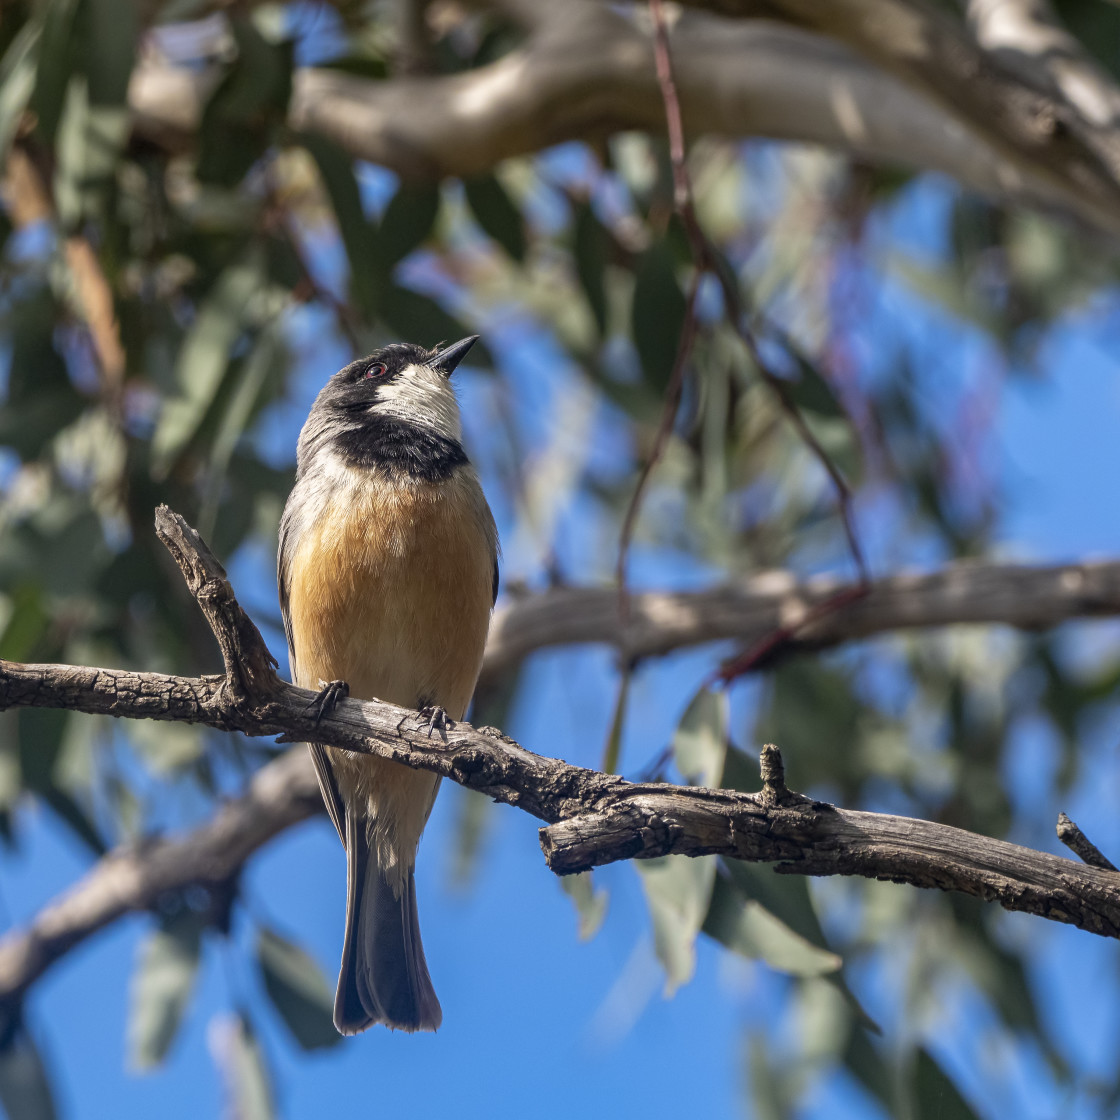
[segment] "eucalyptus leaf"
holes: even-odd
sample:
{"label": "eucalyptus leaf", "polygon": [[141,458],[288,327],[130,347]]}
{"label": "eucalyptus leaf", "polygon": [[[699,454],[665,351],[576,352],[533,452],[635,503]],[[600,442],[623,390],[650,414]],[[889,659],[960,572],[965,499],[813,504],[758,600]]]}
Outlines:
{"label": "eucalyptus leaf", "polygon": [[92,104],[85,78],[75,77],[69,85],[58,133],[56,149],[55,199],[59,219],[65,230],[76,230],[85,221],[97,215],[114,176],[120,154],[131,132],[131,118],[126,106]]}
{"label": "eucalyptus leaf", "polygon": [[492,174],[464,181],[464,190],[468,205],[482,229],[495,241],[502,246],[514,261],[523,262],[526,251],[526,240],[524,219],[520,210],[495,175]]}
{"label": "eucalyptus leaf", "polygon": [[572,901],[576,909],[578,918],[578,935],[581,941],[591,940],[601,927],[607,912],[610,897],[605,889],[596,889],[591,871],[578,874],[562,876],[559,881],[562,888]]}
{"label": "eucalyptus leaf", "polygon": [[47,1072],[42,1059],[32,1040],[25,1030],[15,1030],[0,1053],[0,1104],[8,1120],[54,1120],[57,1113]]}
{"label": "eucalyptus leaf", "polygon": [[440,198],[438,185],[401,186],[390,200],[381,218],[379,233],[377,267],[387,275],[395,265],[415,250],[430,236],[439,210]]}
{"label": "eucalyptus leaf", "polygon": [[664,243],[658,243],[643,253],[637,262],[631,317],[632,335],[647,383],[660,393],[667,387],[675,360],[686,312],[686,301],[677,281],[674,258]]}
{"label": "eucalyptus leaf", "polygon": [[317,963],[304,949],[267,927],[258,927],[256,943],[256,957],[269,998],[302,1050],[312,1050],[336,1045],[342,1039],[333,1025],[333,994]]}
{"label": "eucalyptus leaf", "polygon": [[39,42],[35,83],[29,106],[36,118],[36,132],[45,144],[52,145],[62,112],[67,86],[80,53],[74,32],[79,0],[52,0],[43,5],[42,30]]}
{"label": "eucalyptus leaf", "polygon": [[6,159],[8,151],[35,86],[37,57],[42,26],[35,20],[29,20],[19,31],[0,60],[0,159]]}
{"label": "eucalyptus leaf", "polygon": [[678,769],[689,782],[707,788],[720,788],[728,740],[729,706],[727,692],[704,687],[698,691],[689,704],[677,727],[673,740],[673,748]]}
{"label": "eucalyptus leaf", "polygon": [[163,920],[141,945],[130,988],[130,1008],[128,1026],[128,1051],[130,1064],[140,1071],[152,1069],[162,1062],[175,1038],[193,990],[200,957],[202,927],[199,916],[184,907],[174,915]]}
{"label": "eucalyptus leaf", "polygon": [[604,277],[608,258],[609,235],[599,222],[589,203],[580,203],[575,208],[573,219],[573,252],[578,279],[593,315],[601,338],[606,335],[608,326],[606,289]]}
{"label": "eucalyptus leaf", "polygon": [[635,861],[645,892],[653,926],[655,951],[666,972],[665,995],[671,995],[681,985],[691,979],[695,968],[695,942],[709,908],[716,875],[716,857],[669,856]]}
{"label": "eucalyptus leaf", "polygon": [[913,1075],[913,1114],[916,1120],[979,1120],[978,1116],[939,1064],[926,1049],[922,1048],[917,1051]]}
{"label": "eucalyptus leaf", "polygon": [[264,255],[254,250],[224,270],[202,304],[179,352],[175,373],[177,396],[165,403],[152,439],[152,452],[156,471],[165,476],[196,434],[221,387],[229,367],[231,351],[249,325],[248,314],[251,302],[264,282]]}
{"label": "eucalyptus leaf", "polygon": [[236,61],[207,103],[200,130],[201,148],[195,172],[200,180],[230,186],[237,185],[273,141],[275,131],[284,121],[291,89],[294,44],[289,41],[271,42],[261,34],[253,19],[236,12],[228,22],[237,46]]}
{"label": "eucalyptus leaf", "polygon": [[239,1015],[236,1026],[230,1037],[230,1070],[233,1075],[233,1094],[236,1105],[237,1120],[271,1120],[276,1114],[272,1102],[272,1091],[268,1069],[260,1043],[248,1018]]}
{"label": "eucalyptus leaf", "polygon": [[270,1077],[262,1049],[250,1022],[244,1014],[237,1014],[213,1020],[209,1034],[212,1054],[223,1075],[229,1097],[227,1109],[229,1115],[239,1120],[272,1120],[275,1114]]}
{"label": "eucalyptus leaf", "polygon": [[132,75],[139,32],[139,9],[137,5],[111,0],[81,0],[86,47],[82,52],[82,61],[88,84],[89,100],[92,106],[126,107],[129,83]]}
{"label": "eucalyptus leaf", "polygon": [[376,227],[366,219],[351,156],[331,141],[313,133],[300,135],[300,141],[313,157],[331,202],[350,266],[350,287],[354,299],[367,315],[372,315],[376,308],[382,278],[388,271],[379,261],[379,242]]}
{"label": "eucalyptus leaf", "polygon": [[[472,332],[430,297],[403,287],[392,285],[385,290],[380,312],[396,338],[428,346],[458,341]],[[470,364],[489,364],[492,360],[484,343],[480,340],[472,349],[466,361]]]}
{"label": "eucalyptus leaf", "polygon": [[842,965],[842,959],[834,953],[818,947],[792,929],[758,902],[739,892],[727,878],[717,874],[712,890],[710,906],[702,930],[728,948],[749,959],[760,959],[775,970],[803,977],[814,977],[837,971]]}
{"label": "eucalyptus leaf", "polygon": [[764,1032],[751,1031],[747,1041],[747,1069],[751,1100],[754,1107],[754,1116],[759,1120],[792,1120],[794,1110],[790,1107],[788,1087],[775,1062],[771,1061]]}

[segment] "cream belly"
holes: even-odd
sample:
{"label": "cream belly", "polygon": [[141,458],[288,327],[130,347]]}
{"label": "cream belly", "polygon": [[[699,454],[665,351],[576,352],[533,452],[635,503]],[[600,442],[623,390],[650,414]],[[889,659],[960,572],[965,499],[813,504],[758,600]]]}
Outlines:
{"label": "cream belly", "polygon": [[[410,479],[371,485],[368,476],[348,468],[292,557],[289,572],[289,608],[296,683],[315,690],[321,681],[346,680],[353,697],[388,701],[406,707],[439,704],[453,720],[465,714],[481,665],[491,606],[496,543],[490,514],[473,471],[464,467],[450,479],[436,484]],[[330,755],[340,793],[348,806],[369,815],[371,840],[384,873],[395,867],[402,879],[411,865],[438,786],[435,776],[366,756],[331,749]]]}

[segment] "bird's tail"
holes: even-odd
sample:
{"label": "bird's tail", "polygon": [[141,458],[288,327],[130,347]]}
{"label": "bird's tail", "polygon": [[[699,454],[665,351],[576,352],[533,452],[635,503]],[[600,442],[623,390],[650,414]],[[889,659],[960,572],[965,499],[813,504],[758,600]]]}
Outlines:
{"label": "bird's tail", "polygon": [[407,1032],[438,1029],[443,1014],[428,972],[420,936],[413,871],[411,867],[398,897],[378,865],[376,851],[369,846],[364,818],[346,810],[347,908],[344,947],[334,1009],[334,1023],[341,1034],[355,1034],[378,1022]]}

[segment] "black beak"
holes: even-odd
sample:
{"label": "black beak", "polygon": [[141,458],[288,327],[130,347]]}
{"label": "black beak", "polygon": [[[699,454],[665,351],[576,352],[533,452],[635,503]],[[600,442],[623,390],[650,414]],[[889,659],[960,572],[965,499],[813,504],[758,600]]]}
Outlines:
{"label": "black beak", "polygon": [[450,376],[477,340],[479,335],[472,335],[465,338],[439,351],[429,363],[432,368]]}

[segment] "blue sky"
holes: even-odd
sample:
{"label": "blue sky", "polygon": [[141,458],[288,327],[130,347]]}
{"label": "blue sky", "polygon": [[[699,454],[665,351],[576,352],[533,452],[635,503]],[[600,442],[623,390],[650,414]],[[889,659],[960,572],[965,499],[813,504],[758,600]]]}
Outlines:
{"label": "blue sky", "polygon": [[[281,1116],[299,1118],[333,1114],[425,1116],[742,1115],[745,1105],[743,1062],[745,1029],[779,1014],[787,983],[763,967],[734,958],[701,939],[696,978],[669,1000],[663,998],[639,884],[630,866],[608,867],[596,876],[611,895],[607,921],[593,941],[578,942],[574,909],[541,858],[534,820],[505,806],[491,809],[477,880],[464,890],[449,885],[450,850],[462,793],[445,785],[422,846],[417,875],[425,947],[444,1011],[444,1026],[436,1036],[403,1036],[377,1029],[309,1058],[298,1051],[266,1003],[249,951],[254,921],[263,921],[305,944],[333,984],[342,937],[344,854],[325,818],[297,827],[261,852],[248,868],[232,951],[211,938],[185,1025],[164,1068],[142,1077],[124,1070],[127,987],[147,919],[129,918],[70,954],[37,985],[30,999],[30,1023],[55,1076],[64,1115],[78,1119],[217,1116],[223,1097],[206,1042],[213,1017],[241,1002],[251,1004],[272,1072]],[[997,401],[991,455],[1007,496],[999,534],[1001,553],[1038,562],[1120,554],[1120,521],[1113,514],[1113,489],[1120,473],[1120,387],[1108,346],[1116,309],[1094,306],[1053,330],[1044,353],[1049,376],[1043,383],[1005,380]],[[1087,1068],[1109,1073],[1120,1048],[1120,1023],[1100,987],[1117,982],[1115,946],[1070,929],[1015,916],[1008,921],[1009,935],[1037,937],[1035,981],[1043,1002],[1063,1024],[1070,1056]],[[531,749],[593,766],[599,758],[614,692],[614,661],[605,650],[572,649],[537,655],[507,730]],[[0,898],[6,923],[23,921],[86,870],[87,858],[35,805],[27,805],[21,852],[4,857]],[[710,650],[680,654],[642,668],[634,687],[623,762],[632,773],[659,752],[712,659]],[[900,318],[934,369],[967,370],[980,345],[975,332],[930,309],[900,287],[888,286],[880,313]],[[540,337],[499,322],[490,341],[506,365],[525,379],[519,403],[529,430],[545,430],[566,371],[540,356]],[[302,359],[290,404],[267,418],[258,436],[279,460],[292,456],[297,426],[320,383],[342,362],[342,351],[321,345],[321,325],[310,319],[296,330]],[[1106,851],[1120,852],[1114,729],[1104,720],[1083,746],[1103,777],[1079,790],[1067,808]],[[997,1098],[963,1057],[984,1030],[985,1005],[963,991],[947,1000],[957,1040],[939,1051],[980,1108]],[[1028,1052],[1006,1054],[1000,1085],[1020,1079],[1018,1116],[1052,1116],[1061,1105]],[[913,251],[935,251],[941,187],[920,188],[899,212],[897,232]],[[1011,775],[1018,796],[1049,810],[1043,774],[1054,754],[1044,738],[1025,730],[1023,773]],[[250,552],[231,567],[245,605],[275,611],[270,557]],[[866,1116],[867,1100],[841,1079],[829,1078],[810,1097],[805,1116]],[[667,586],[692,585],[698,572],[664,556],[637,556],[637,579]],[[482,375],[466,370],[460,385],[469,432],[478,439],[486,392]],[[874,1015],[889,1014],[890,976],[866,972],[859,993]],[[574,577],[594,550],[580,535],[578,511],[569,516],[567,562]],[[1070,628],[1070,644],[1095,641],[1115,631],[1104,624]],[[270,644],[281,655],[282,639],[270,630]]]}

